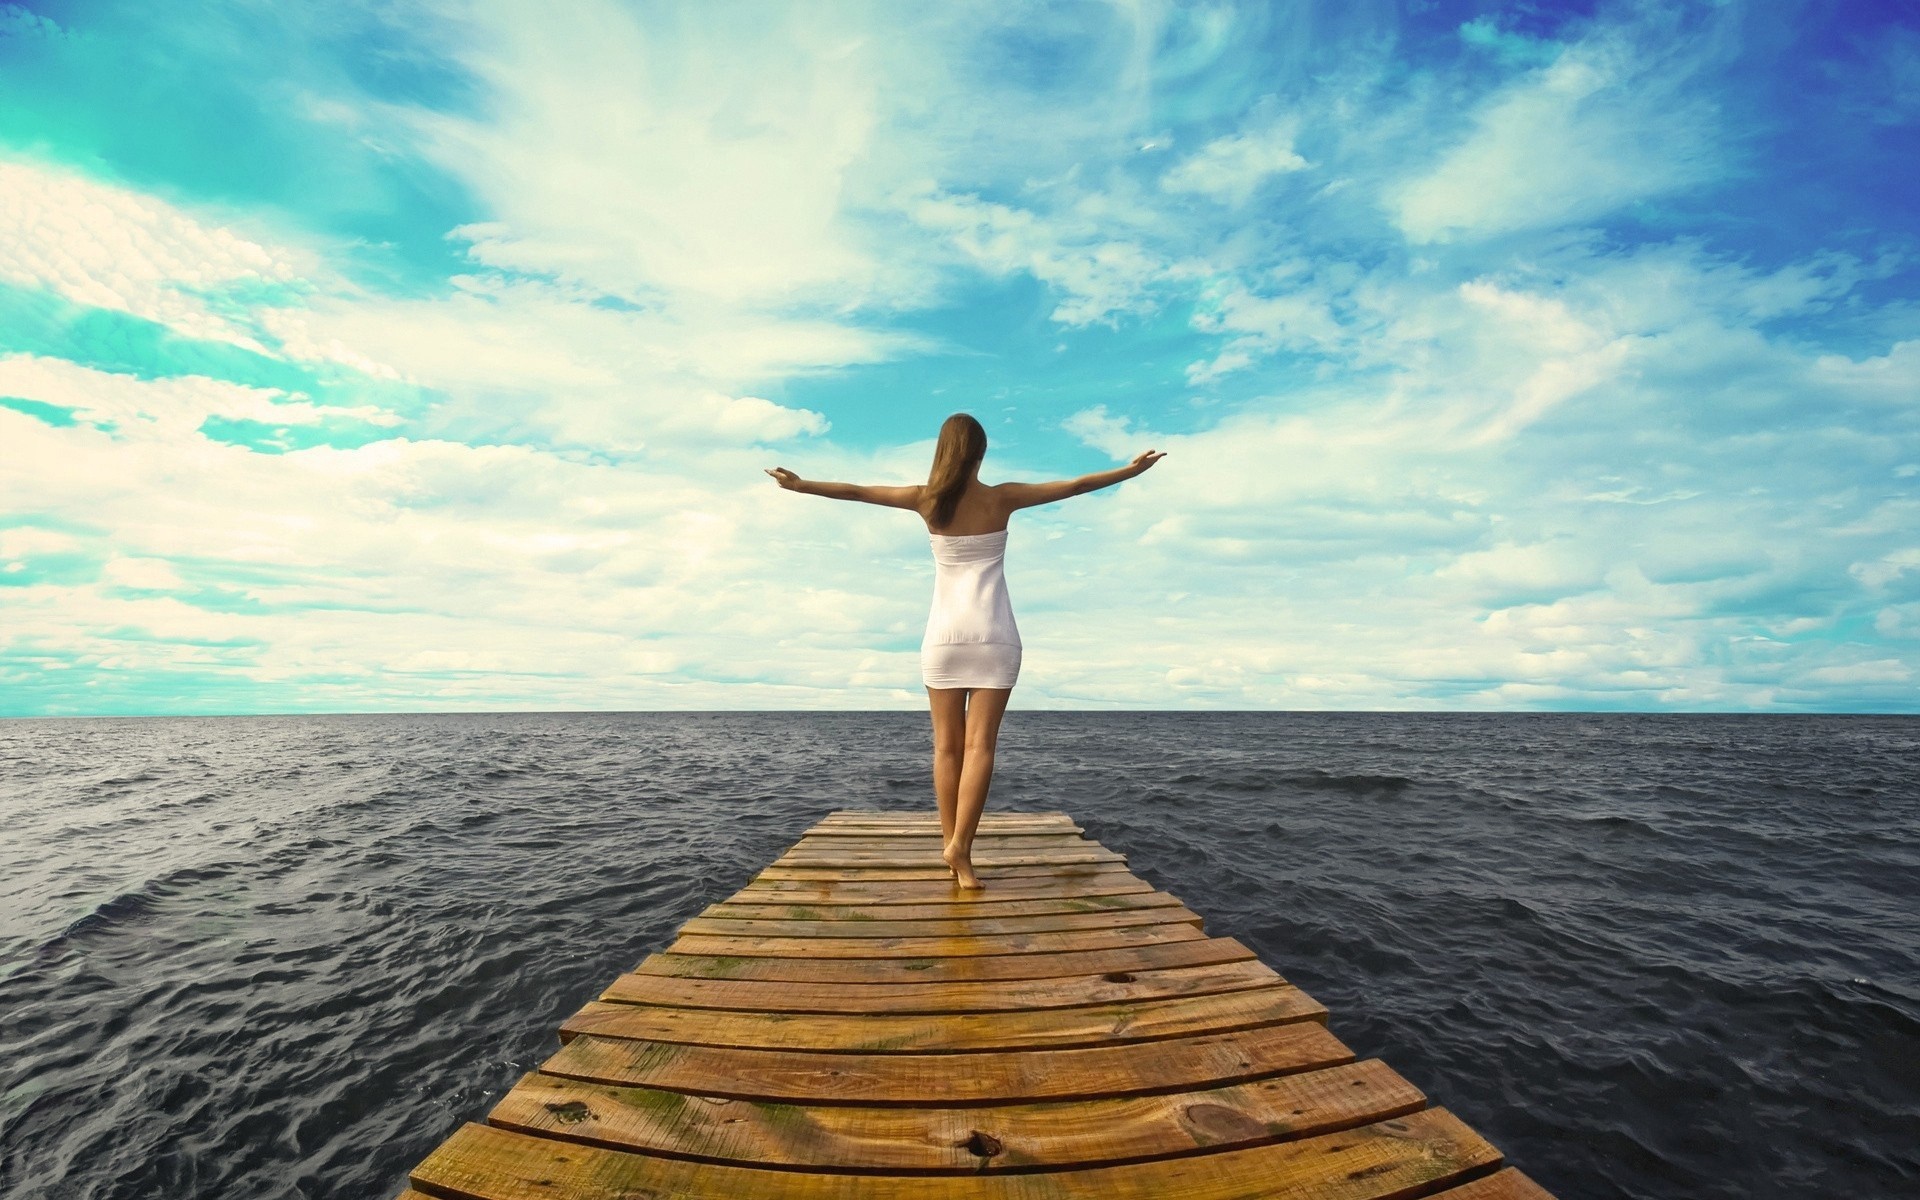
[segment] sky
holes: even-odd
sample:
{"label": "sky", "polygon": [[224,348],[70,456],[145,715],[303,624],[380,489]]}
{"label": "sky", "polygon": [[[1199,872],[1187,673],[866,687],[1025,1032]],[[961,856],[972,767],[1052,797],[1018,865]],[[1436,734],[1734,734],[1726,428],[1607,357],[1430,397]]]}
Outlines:
{"label": "sky", "polygon": [[80,0],[0,5],[0,715],[390,711],[914,708],[933,567],[914,513],[782,492],[762,469],[879,485],[924,482],[940,421],[966,410],[988,430],[985,481],[1071,478],[1158,448],[1168,456],[1140,479],[1013,517],[1006,570],[1026,650],[1014,708],[1920,711],[1920,19],[1911,5],[1764,3],[795,3]]}

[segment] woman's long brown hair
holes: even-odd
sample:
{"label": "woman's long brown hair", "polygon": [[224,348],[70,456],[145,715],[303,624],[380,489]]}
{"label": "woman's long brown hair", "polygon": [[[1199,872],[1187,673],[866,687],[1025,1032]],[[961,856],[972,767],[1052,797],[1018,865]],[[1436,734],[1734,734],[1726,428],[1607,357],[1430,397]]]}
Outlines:
{"label": "woman's long brown hair", "polygon": [[983,427],[968,413],[954,413],[941,426],[927,486],[928,493],[932,498],[930,525],[942,527],[951,522],[969,479],[984,457],[988,442]]}

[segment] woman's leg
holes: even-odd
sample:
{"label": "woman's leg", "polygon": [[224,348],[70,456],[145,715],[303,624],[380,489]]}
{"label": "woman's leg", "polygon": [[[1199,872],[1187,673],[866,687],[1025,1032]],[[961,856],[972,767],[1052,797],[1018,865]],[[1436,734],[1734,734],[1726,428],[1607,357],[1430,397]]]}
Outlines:
{"label": "woman's leg", "polygon": [[971,848],[990,786],[999,729],[1012,689],[983,689],[972,690],[965,717],[964,748],[953,830],[942,856],[953,870],[962,888],[983,888],[971,864]]}
{"label": "woman's leg", "polygon": [[928,689],[933,727],[933,779],[944,844],[952,839],[962,766],[966,727],[966,689]]}

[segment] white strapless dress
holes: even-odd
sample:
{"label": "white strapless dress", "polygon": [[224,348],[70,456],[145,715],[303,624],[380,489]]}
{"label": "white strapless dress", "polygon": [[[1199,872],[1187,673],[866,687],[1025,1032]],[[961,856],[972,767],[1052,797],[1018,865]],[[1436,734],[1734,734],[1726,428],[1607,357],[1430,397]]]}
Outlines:
{"label": "white strapless dress", "polygon": [[1014,618],[1003,570],[1007,530],[974,535],[929,534],[935,567],[934,597],[921,651],[923,681],[928,688],[1012,688],[1018,678],[1023,645]]}

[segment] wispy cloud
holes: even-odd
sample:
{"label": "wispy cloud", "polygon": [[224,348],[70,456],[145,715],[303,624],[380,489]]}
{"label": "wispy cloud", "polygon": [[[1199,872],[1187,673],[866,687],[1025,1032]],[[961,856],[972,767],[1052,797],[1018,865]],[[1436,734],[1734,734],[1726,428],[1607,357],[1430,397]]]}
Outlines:
{"label": "wispy cloud", "polygon": [[1663,45],[1672,23],[1650,30],[1601,30],[1559,49],[1551,61],[1516,78],[1476,105],[1468,131],[1425,170],[1389,190],[1388,199],[1399,228],[1415,242],[1448,241],[1555,227],[1605,217],[1630,204],[1713,181],[1733,169],[1734,153],[1723,144],[1718,111],[1706,94],[1687,86],[1705,66],[1686,51]]}

